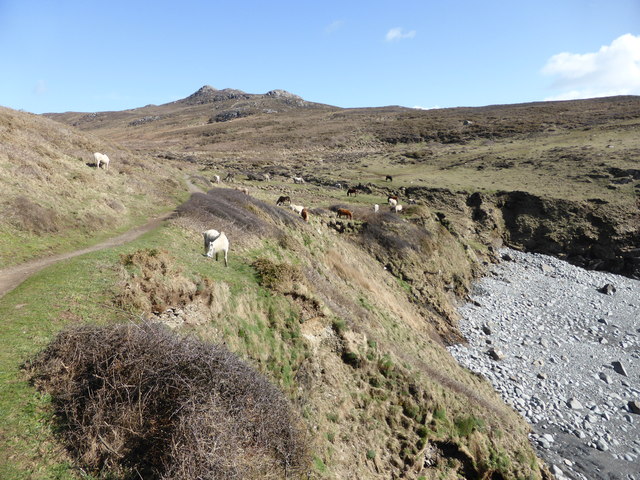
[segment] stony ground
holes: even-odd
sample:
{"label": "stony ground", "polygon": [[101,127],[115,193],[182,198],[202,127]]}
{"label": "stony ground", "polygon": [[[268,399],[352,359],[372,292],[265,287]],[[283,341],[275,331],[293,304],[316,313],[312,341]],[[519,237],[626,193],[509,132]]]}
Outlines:
{"label": "stony ground", "polygon": [[531,440],[558,478],[640,480],[640,281],[602,272],[586,271],[549,256],[504,250],[502,262],[474,287],[472,302],[461,307],[461,328],[469,344],[450,347],[451,354],[463,365],[489,379],[503,398],[526,418],[532,426]]}

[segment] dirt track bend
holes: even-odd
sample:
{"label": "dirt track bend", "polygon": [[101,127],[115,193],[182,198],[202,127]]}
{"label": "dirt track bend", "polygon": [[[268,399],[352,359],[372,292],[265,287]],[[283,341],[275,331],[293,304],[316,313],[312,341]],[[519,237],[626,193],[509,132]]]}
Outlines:
{"label": "dirt track bend", "polygon": [[[154,229],[160,226],[162,222],[170,218],[175,212],[170,212],[153,219],[144,225],[138,226],[116,237],[108,239],[95,245],[74,251],[43,258],[33,260],[25,263],[0,270],[0,298],[15,288],[30,276],[46,267],[58,262],[88,253],[125,244]],[[186,181],[189,193],[203,192],[200,188],[196,186],[185,176]]]}

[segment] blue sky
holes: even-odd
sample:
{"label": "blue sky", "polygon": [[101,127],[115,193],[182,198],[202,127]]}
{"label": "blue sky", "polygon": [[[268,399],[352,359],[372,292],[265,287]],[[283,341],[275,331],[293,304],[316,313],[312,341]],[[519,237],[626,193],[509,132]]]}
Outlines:
{"label": "blue sky", "polygon": [[0,105],[32,112],[93,111],[119,110],[163,103],[186,97],[204,85],[262,93],[279,88],[298,94],[307,100],[344,107],[368,107],[390,105],[425,108],[488,105],[621,94],[640,94],[640,0],[468,0],[274,1],[0,0]]}

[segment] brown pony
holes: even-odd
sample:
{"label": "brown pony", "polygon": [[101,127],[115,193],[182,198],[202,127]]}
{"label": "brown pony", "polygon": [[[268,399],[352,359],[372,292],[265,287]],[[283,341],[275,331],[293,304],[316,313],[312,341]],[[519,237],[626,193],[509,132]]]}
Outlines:
{"label": "brown pony", "polygon": [[289,196],[280,196],[277,201],[276,204],[277,206],[282,205],[286,202],[289,204],[291,204],[291,200]]}
{"label": "brown pony", "polygon": [[340,218],[344,217],[349,219],[353,219],[353,215],[352,212],[346,209],[338,209],[337,212],[337,217]]}
{"label": "brown pony", "polygon": [[305,222],[306,222],[310,221],[308,220],[309,216],[308,212],[306,208],[303,208],[301,212],[301,216]]}
{"label": "brown pony", "polygon": [[347,196],[357,196],[357,190],[354,188],[349,188],[347,191]]}

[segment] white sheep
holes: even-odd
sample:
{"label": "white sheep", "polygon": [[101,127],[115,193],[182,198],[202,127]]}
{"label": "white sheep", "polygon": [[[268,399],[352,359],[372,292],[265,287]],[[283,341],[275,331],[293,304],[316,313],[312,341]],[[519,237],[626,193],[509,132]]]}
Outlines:
{"label": "white sheep", "polygon": [[204,246],[205,254],[206,256],[209,251],[209,249],[210,243],[220,236],[220,232],[214,229],[213,229],[208,230],[203,232],[204,242]]}
{"label": "white sheep", "polygon": [[390,209],[391,212],[399,213],[402,211],[403,207],[402,205],[398,204],[397,205],[391,206]]}
{"label": "white sheep", "polygon": [[374,213],[378,213],[379,209],[379,205],[378,204],[374,204]]}
{"label": "white sheep", "polygon": [[221,179],[219,175],[214,175],[213,178],[214,183],[219,184],[221,183]]}
{"label": "white sheep", "polygon": [[389,198],[388,201],[389,204],[392,208],[396,206],[398,202],[397,200],[393,198]]}
{"label": "white sheep", "polygon": [[304,206],[297,205],[291,204],[290,203],[290,208],[295,212],[298,214],[302,214],[301,213],[304,208]]}
{"label": "white sheep", "polygon": [[102,163],[104,170],[108,170],[110,161],[107,155],[98,152],[94,152],[94,157],[97,169],[98,168],[100,168]]}
{"label": "white sheep", "polygon": [[295,184],[304,184],[305,182],[303,178],[301,177],[294,177],[296,176],[292,177],[292,178]]}
{"label": "white sheep", "polygon": [[228,259],[229,241],[224,232],[219,232],[213,228],[204,232],[203,233],[205,245],[205,252],[206,256],[211,258],[215,255],[215,260],[218,261],[218,252],[224,252],[225,267],[228,267]]}

